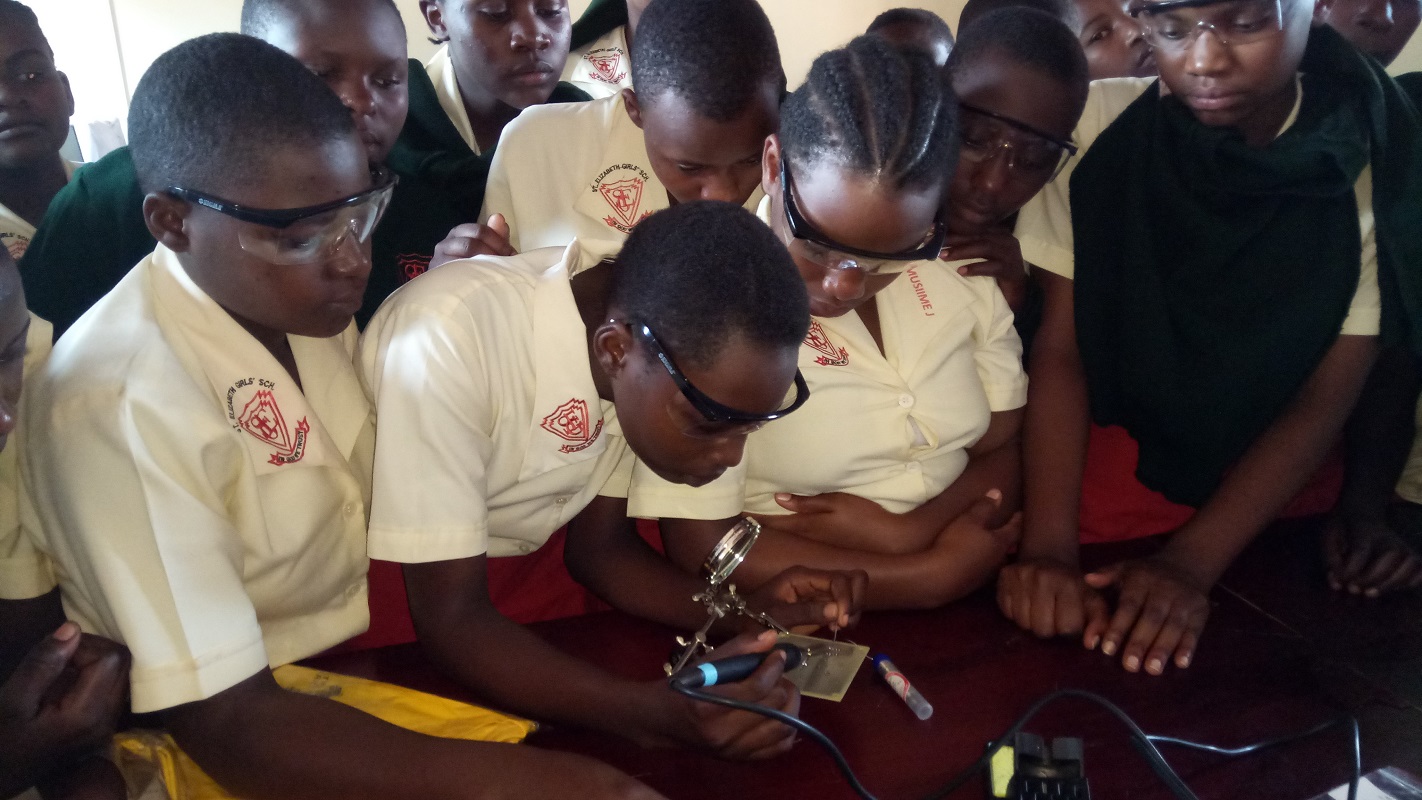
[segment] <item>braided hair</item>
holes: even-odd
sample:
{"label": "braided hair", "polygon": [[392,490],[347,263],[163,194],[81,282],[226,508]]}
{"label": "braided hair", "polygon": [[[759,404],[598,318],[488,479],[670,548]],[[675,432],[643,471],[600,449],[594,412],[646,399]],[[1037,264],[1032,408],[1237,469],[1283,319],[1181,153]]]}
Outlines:
{"label": "braided hair", "polygon": [[918,189],[948,185],[958,159],[957,100],[930,58],[921,53],[901,51],[873,36],[859,36],[844,47],[824,53],[815,60],[805,83],[788,97],[782,108],[780,135],[782,154],[797,171],[825,161],[871,177],[894,189]]}

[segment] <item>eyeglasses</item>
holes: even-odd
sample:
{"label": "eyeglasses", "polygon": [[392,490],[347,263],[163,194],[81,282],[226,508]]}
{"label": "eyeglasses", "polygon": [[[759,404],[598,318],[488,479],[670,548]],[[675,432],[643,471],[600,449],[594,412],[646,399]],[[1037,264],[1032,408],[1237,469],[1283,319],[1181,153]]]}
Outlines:
{"label": "eyeglasses", "polygon": [[711,438],[732,435],[744,435],[759,429],[769,422],[787,415],[798,409],[809,399],[810,390],[801,372],[797,369],[794,377],[795,397],[788,405],[769,413],[756,413],[739,410],[719,403],[695,387],[677,367],[649,326],[629,321],[628,328],[650,348],[655,358],[660,361],[683,396],[703,418],[704,422],[723,427],[711,428],[703,424],[690,424],[681,426],[684,433],[701,438]]}
{"label": "eyeglasses", "polygon": [[[1153,48],[1169,51],[1182,51],[1188,48],[1208,29],[1221,43],[1228,46],[1246,44],[1270,38],[1283,32],[1283,15],[1282,0],[1171,0],[1157,3],[1139,2],[1133,3],[1129,13],[1140,22],[1145,37]],[[1226,9],[1204,18],[1197,19],[1178,11],[1228,4]]]}
{"label": "eyeglasses", "polygon": [[859,249],[839,243],[817,230],[801,213],[795,201],[787,157],[780,158],[780,180],[783,203],[793,244],[804,258],[824,268],[844,270],[857,269],[868,275],[882,275],[902,273],[916,261],[936,259],[946,236],[946,224],[940,219],[936,220],[933,227],[919,244],[910,250],[899,253],[881,253]]}
{"label": "eyeglasses", "polygon": [[999,153],[1005,153],[1008,170],[1027,179],[1049,181],[1057,175],[1077,152],[1077,147],[1070,141],[1057,138],[1015,119],[965,103],[960,103],[961,158],[974,163],[984,163]]}
{"label": "eyeglasses", "polygon": [[243,229],[238,231],[238,243],[245,252],[271,263],[286,265],[297,265],[314,263],[332,254],[352,235],[359,244],[366,242],[388,205],[398,178],[392,172],[375,175],[372,188],[341,199],[314,206],[291,209],[263,209],[242,205],[184,187],[170,186],[165,190],[168,194],[244,222],[262,226],[256,230]]}

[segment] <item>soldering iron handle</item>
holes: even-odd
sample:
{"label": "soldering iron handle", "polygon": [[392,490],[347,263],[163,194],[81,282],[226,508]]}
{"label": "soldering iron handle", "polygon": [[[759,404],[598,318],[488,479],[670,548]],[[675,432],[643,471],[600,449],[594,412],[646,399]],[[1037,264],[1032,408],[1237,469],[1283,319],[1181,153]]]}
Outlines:
{"label": "soldering iron handle", "polygon": [[800,647],[786,643],[778,643],[768,651],[738,655],[691,666],[672,676],[670,681],[687,688],[700,688],[741,681],[754,672],[772,652],[779,651],[786,653],[786,671],[804,664],[805,656]]}

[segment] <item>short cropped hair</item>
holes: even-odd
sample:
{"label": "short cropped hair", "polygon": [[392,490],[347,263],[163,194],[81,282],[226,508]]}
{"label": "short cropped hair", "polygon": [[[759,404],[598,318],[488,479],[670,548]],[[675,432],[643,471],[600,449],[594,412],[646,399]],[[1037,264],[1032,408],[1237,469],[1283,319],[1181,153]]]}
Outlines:
{"label": "short cropped hair", "polygon": [[632,75],[636,93],[650,101],[662,93],[671,93],[689,104],[698,115],[721,123],[736,118],[758,97],[768,82],[784,93],[786,82],[774,29],[760,4],[754,0],[652,0],[639,20],[631,55]]}
{"label": "short cropped hair", "polygon": [[144,192],[160,191],[170,186],[209,190],[220,185],[230,185],[235,176],[254,174],[272,149],[288,145],[319,146],[355,133],[351,113],[325,84],[292,56],[263,41],[243,34],[221,33],[194,38],[161,55],[143,76],[135,90],[129,113],[130,151]]}
{"label": "short cropped hair", "polygon": [[719,201],[698,201],[676,205],[652,215],[635,226],[618,257],[610,304],[624,314],[629,322],[648,325],[680,365],[709,368],[727,343],[739,337],[752,344],[773,348],[797,348],[808,332],[810,321],[807,293],[799,272],[784,245],[768,227],[739,205]]}
{"label": "short cropped hair", "polygon": [[1074,0],[967,0],[959,18],[958,35],[960,41],[967,27],[980,18],[992,12],[1007,8],[1031,8],[1056,18],[1068,27],[1075,37],[1084,24],[1079,8]]}
{"label": "short cropped hair", "polygon": [[[45,36],[35,13],[30,7],[16,0],[0,0],[0,24],[8,25],[16,23],[33,26],[40,33],[42,39]],[[49,47],[47,38],[44,43]]]}
{"label": "short cropped hair", "polygon": [[815,59],[805,83],[789,96],[782,107],[780,133],[782,157],[801,170],[823,161],[841,165],[856,173],[880,179],[893,189],[947,186],[958,160],[957,100],[932,60],[918,51],[900,51],[876,36],[862,35],[838,50],[828,51]]}
{"label": "short cropped hair", "polygon": [[1088,65],[1079,39],[1059,19],[1036,9],[1024,7],[1008,7],[991,12],[970,23],[961,32],[947,65],[950,75],[958,70],[965,69],[980,56],[987,53],[1001,53],[1016,62],[1057,78],[1084,104],[1089,80]]}
{"label": "short cropped hair", "polygon": [[881,12],[870,24],[864,33],[871,34],[883,29],[899,25],[910,25],[923,27],[930,35],[947,40],[950,44],[955,40],[950,27],[940,16],[926,9],[900,7]]}
{"label": "short cropped hair", "polygon": [[[267,40],[272,30],[299,12],[304,7],[318,0],[244,0],[241,11],[240,33]],[[395,15],[403,28],[404,22],[394,0],[374,0]],[[347,5],[350,0],[328,0],[339,5]]]}

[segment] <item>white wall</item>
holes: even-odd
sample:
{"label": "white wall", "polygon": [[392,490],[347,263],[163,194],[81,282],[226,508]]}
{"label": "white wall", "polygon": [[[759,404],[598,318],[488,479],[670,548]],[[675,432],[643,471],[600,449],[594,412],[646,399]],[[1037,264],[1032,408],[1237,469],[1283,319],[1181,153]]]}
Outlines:
{"label": "white wall", "polygon": [[[185,39],[211,32],[237,29],[242,0],[27,0],[40,15],[57,52],[61,68],[75,76],[81,105],[80,116],[88,120],[122,116],[127,99],[143,72],[158,55]],[[912,4],[935,11],[955,26],[963,0],[761,0],[777,31],[785,66],[792,88],[802,80],[816,54],[841,44],[860,33],[879,12],[897,5]],[[409,30],[411,56],[423,59],[434,51],[418,9],[418,0],[396,0]],[[1422,70],[1422,36],[1416,37],[1394,66],[1393,73]],[[585,9],[590,0],[569,0],[574,19]]]}

